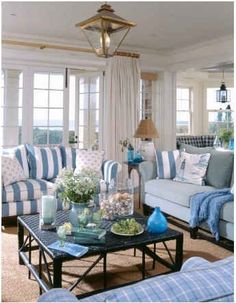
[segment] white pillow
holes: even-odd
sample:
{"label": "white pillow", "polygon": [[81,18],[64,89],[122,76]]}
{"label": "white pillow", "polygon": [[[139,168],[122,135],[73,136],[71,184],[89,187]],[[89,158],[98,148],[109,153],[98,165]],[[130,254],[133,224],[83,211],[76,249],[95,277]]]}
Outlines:
{"label": "white pillow", "polygon": [[102,177],[102,173],[101,169],[104,157],[104,151],[100,151],[82,150],[78,150],[76,156],[76,167],[74,173],[76,174],[80,173],[83,169],[90,169],[97,173],[99,177]]}
{"label": "white pillow", "polygon": [[25,180],[26,178],[22,167],[19,162],[15,156],[16,155],[12,155],[8,154],[10,155],[2,155],[2,177],[3,185],[6,186],[18,181]]}
{"label": "white pillow", "polygon": [[172,180],[176,181],[190,183],[198,185],[205,185],[204,178],[205,178],[208,165],[211,154],[210,153],[200,154],[190,154],[182,151],[177,165],[176,177]]}

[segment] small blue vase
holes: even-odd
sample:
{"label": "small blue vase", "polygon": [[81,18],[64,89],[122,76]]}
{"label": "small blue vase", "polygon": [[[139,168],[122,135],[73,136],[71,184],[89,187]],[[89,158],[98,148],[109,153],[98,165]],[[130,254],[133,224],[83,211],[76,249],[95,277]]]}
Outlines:
{"label": "small blue vase", "polygon": [[160,207],[156,207],[152,214],[151,215],[148,219],[147,224],[147,231],[151,233],[162,233],[166,231],[168,227],[166,218],[165,217],[160,210]]}
{"label": "small blue vase", "polygon": [[132,149],[128,149],[127,152],[127,158],[128,162],[133,162],[134,156],[134,150]]}

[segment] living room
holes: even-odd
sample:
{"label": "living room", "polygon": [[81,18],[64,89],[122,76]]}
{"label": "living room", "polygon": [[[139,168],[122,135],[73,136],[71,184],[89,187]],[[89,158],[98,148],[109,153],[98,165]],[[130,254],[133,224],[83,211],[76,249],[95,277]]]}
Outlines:
{"label": "living room", "polygon": [[[167,268],[177,272],[176,284],[189,284],[191,297],[180,297],[174,292],[171,297],[152,296],[128,297],[124,287],[118,288],[123,297],[117,298],[113,289],[83,300],[104,301],[187,301],[216,300],[217,296],[224,300],[233,300],[232,294],[228,288],[233,282],[229,267],[232,269],[234,230],[233,208],[234,114],[234,2],[133,2],[93,2],[89,1],[65,2],[3,2],[2,4],[2,62],[1,101],[2,193],[2,301],[9,302],[37,301],[42,291],[47,296],[49,288],[59,287],[73,290],[74,295],[86,295],[104,288],[108,289],[149,277],[154,281],[159,293],[162,283],[171,288],[172,274],[156,276],[167,272]],[[99,244],[98,253],[79,260],[74,259],[66,264],[56,265],[57,257],[49,249],[30,220],[39,220],[38,212],[42,216],[43,195],[54,195],[54,185],[71,184],[76,172],[89,167],[94,171],[99,170],[100,190],[114,191],[113,178],[124,183],[127,177],[131,177],[132,184],[127,185],[127,197],[131,194],[136,222],[142,222],[143,233],[130,237],[115,235],[111,238],[110,225],[104,238],[107,242]],[[222,293],[195,296],[195,292],[200,286],[181,279],[181,271],[190,269],[191,257],[199,257],[204,259],[193,259],[197,266],[224,267],[228,284]],[[217,229],[208,226],[209,220],[199,227],[191,216],[190,201],[203,191],[213,203],[216,193],[224,197],[217,200],[222,208],[212,214],[214,220],[218,216]],[[154,208],[160,210],[167,220],[171,233],[152,233],[147,221],[155,213]],[[103,13],[112,22],[116,18],[113,32],[108,35],[103,23],[99,18]],[[115,208],[117,212],[129,211],[127,198],[123,205]],[[109,222],[111,214],[104,200],[105,221]],[[61,174],[62,168],[74,169],[74,175]],[[14,159],[18,164],[18,174],[13,173],[14,167],[9,164]],[[223,283],[220,270],[213,286]],[[185,163],[198,162],[195,172]],[[60,293],[54,300],[49,297],[44,300],[58,301],[64,293]],[[95,264],[97,254],[102,257],[103,263]],[[63,199],[59,199],[60,208],[67,208]],[[101,246],[106,244],[107,254],[101,253]],[[54,227],[52,240],[59,239]],[[74,300],[66,294],[64,301]],[[91,19],[104,4],[97,17]],[[87,275],[82,274],[90,268]],[[64,187],[65,200],[67,193]],[[40,231],[45,234],[51,231]]]}

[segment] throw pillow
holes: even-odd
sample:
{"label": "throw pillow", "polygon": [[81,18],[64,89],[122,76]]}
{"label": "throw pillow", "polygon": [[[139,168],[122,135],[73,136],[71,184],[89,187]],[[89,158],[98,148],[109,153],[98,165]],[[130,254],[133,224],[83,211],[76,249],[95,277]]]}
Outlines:
{"label": "throw pillow", "polygon": [[27,150],[25,145],[21,145],[13,148],[4,148],[2,154],[5,155],[11,155],[15,156],[22,167],[24,172],[25,177],[28,178],[29,178],[29,167],[27,157]]}
{"label": "throw pillow", "polygon": [[14,155],[2,155],[2,177],[3,185],[6,186],[18,181],[25,180],[26,178],[22,167],[17,159]]}
{"label": "throw pillow", "polygon": [[98,176],[102,178],[102,173],[101,169],[103,161],[104,155],[104,151],[81,150],[78,150],[76,156],[76,167],[74,173],[79,173],[84,169],[90,169],[98,173]]}
{"label": "throw pillow", "polygon": [[234,153],[230,151],[222,151],[212,150],[206,177],[206,184],[218,188],[230,187],[231,180],[234,163]]}
{"label": "throw pillow", "polygon": [[55,147],[51,148],[47,147],[41,148],[33,146],[27,144],[26,147],[27,147],[28,155],[30,170],[30,177],[34,179],[44,179],[49,180],[57,177],[57,176],[59,172],[62,168],[62,159],[60,149],[59,147]]}
{"label": "throw pillow", "polygon": [[215,149],[212,147],[198,147],[182,143],[180,145],[180,150],[182,150],[188,153],[193,154],[202,154],[209,153],[213,150]]}
{"label": "throw pillow", "polygon": [[184,182],[199,185],[203,185],[205,184],[204,180],[206,173],[210,157],[210,153],[202,154],[190,154],[185,152],[181,152],[180,158],[177,167],[176,178],[175,176],[174,181]]}
{"label": "throw pillow", "polygon": [[74,170],[76,166],[76,156],[78,149],[71,147],[60,146],[61,153],[62,157],[62,161],[63,167],[67,169]]}
{"label": "throw pillow", "polygon": [[159,179],[173,179],[176,175],[176,163],[180,153],[179,150],[167,151],[161,151],[157,150],[156,152],[157,170],[157,175]]}

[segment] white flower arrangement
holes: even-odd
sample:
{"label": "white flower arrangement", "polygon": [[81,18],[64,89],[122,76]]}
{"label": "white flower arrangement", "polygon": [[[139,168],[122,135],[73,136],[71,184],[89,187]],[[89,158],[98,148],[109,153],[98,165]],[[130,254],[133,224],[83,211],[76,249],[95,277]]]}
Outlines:
{"label": "white flower arrangement", "polygon": [[57,178],[55,184],[58,191],[59,196],[61,197],[63,201],[78,203],[86,203],[90,201],[96,192],[96,189],[98,185],[99,179],[96,174],[91,170],[87,169],[82,170],[80,174],[74,174],[72,170],[62,169]]}

